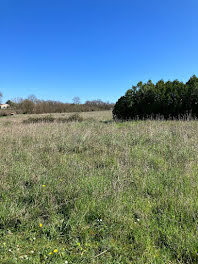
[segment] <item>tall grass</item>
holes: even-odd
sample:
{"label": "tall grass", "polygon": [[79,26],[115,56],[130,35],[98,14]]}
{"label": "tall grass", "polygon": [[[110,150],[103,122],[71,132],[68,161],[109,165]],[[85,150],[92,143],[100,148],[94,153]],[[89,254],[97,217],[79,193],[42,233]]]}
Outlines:
{"label": "tall grass", "polygon": [[148,263],[198,263],[198,199],[198,123],[194,121],[187,122],[181,121],[138,121],[118,123],[108,122],[101,116],[101,120],[92,121],[86,120],[82,122],[25,124],[21,122],[15,122],[12,117],[0,120],[0,156],[0,199],[1,203],[0,212],[0,263],[103,263],[111,264]]}

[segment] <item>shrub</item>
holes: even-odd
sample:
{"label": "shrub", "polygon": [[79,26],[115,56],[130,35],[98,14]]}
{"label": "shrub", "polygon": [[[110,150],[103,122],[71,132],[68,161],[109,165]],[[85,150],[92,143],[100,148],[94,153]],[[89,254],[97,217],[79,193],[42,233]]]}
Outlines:
{"label": "shrub", "polygon": [[8,116],[8,112],[4,111],[0,111],[0,116]]}
{"label": "shrub", "polygon": [[83,121],[83,119],[79,114],[75,113],[76,114],[72,114],[72,115],[68,117],[68,121],[72,122],[71,121],[79,122]]}
{"label": "shrub", "polygon": [[74,114],[72,115],[67,118],[64,117],[60,118],[62,117],[58,118],[55,118],[51,116],[37,117],[31,117],[25,120],[23,120],[23,123],[27,124],[34,123],[40,123],[42,122],[47,123],[51,123],[55,121],[58,122],[66,123],[67,122],[73,122],[71,121],[78,122],[82,122],[83,120],[83,118],[78,114]]}
{"label": "shrub", "polygon": [[4,110],[0,110],[0,117],[3,116],[8,116],[12,114],[12,111],[10,109],[6,109]]}
{"label": "shrub", "polygon": [[57,122],[60,122],[65,123],[74,121],[77,122],[82,122],[83,120],[83,118],[78,114],[74,114],[72,115],[67,118],[68,117],[61,117],[57,119]]}
{"label": "shrub", "polygon": [[32,123],[39,123],[41,122],[50,123],[54,122],[55,118],[51,116],[46,116],[42,117],[31,117],[23,121],[23,123],[27,124]]}

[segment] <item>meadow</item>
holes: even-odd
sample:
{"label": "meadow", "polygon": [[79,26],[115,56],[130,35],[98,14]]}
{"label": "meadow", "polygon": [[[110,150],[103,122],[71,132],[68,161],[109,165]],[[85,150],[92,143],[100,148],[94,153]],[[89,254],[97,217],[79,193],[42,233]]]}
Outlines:
{"label": "meadow", "polygon": [[[198,121],[170,121],[156,120],[121,122],[113,122],[111,111],[79,114],[83,117],[83,122],[23,123],[30,116],[20,115],[0,118],[0,264],[18,264],[22,263],[33,264],[43,263],[70,264],[84,263],[111,264],[155,264],[198,263]],[[54,117],[63,118],[67,114],[53,114]]]}

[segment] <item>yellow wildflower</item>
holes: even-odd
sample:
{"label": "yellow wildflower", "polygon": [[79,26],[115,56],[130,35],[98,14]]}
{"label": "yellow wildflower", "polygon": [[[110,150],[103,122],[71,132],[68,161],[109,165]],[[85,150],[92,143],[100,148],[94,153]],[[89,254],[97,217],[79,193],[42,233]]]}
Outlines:
{"label": "yellow wildflower", "polygon": [[46,185],[42,185],[43,188],[47,186]]}
{"label": "yellow wildflower", "polygon": [[52,255],[53,253],[54,252],[50,252],[49,255]]}
{"label": "yellow wildflower", "polygon": [[58,249],[54,249],[54,253],[57,253],[58,251]]}
{"label": "yellow wildflower", "polygon": [[41,223],[40,222],[39,227],[42,228],[43,224]]}

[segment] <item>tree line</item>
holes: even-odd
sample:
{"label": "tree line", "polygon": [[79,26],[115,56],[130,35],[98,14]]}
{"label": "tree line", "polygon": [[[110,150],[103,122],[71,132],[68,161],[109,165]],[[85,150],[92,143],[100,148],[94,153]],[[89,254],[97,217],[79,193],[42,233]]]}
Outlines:
{"label": "tree line", "polygon": [[157,118],[162,117],[166,119],[181,118],[186,118],[190,116],[193,118],[198,118],[198,78],[194,75],[185,83],[181,82],[178,80],[164,82],[163,80],[158,81],[155,85],[150,79],[147,83],[140,82],[135,86],[128,90],[116,103],[114,107],[113,112],[114,119],[124,119],[122,120],[136,119]]}
{"label": "tree line", "polygon": [[100,99],[96,100],[88,101],[82,104],[79,97],[74,97],[73,99],[73,103],[65,103],[57,101],[49,100],[41,100],[37,99],[33,94],[26,99],[9,100],[5,103],[10,105],[10,110],[12,110],[16,112],[16,113],[27,114],[32,114],[53,113],[75,112],[77,112],[100,111],[113,109],[114,104],[108,102],[104,102]]}

